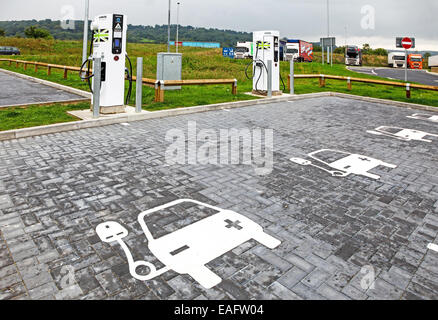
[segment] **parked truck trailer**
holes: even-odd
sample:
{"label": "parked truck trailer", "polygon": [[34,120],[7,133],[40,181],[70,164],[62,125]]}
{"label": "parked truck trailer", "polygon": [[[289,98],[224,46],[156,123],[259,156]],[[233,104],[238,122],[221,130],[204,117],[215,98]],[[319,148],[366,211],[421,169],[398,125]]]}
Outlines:
{"label": "parked truck trailer", "polygon": [[429,57],[428,61],[428,65],[430,68],[434,68],[438,69],[438,55],[433,56]]}
{"label": "parked truck trailer", "polygon": [[313,62],[313,44],[302,40],[288,39],[286,45],[285,60],[289,61],[293,60],[299,62]]}

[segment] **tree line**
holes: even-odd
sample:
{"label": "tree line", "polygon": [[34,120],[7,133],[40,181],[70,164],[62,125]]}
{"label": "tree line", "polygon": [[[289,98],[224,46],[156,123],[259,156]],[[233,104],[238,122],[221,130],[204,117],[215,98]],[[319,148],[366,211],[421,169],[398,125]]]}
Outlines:
{"label": "tree line", "polygon": [[[6,21],[0,21],[0,36],[16,37],[45,38],[51,38],[59,40],[81,40],[83,36],[83,21],[71,21],[63,26],[62,21],[54,21],[46,18],[46,20]],[[229,30],[224,30],[209,28],[199,28],[191,26],[179,26],[179,37],[180,41],[217,42],[226,47],[235,46],[238,41],[252,41],[252,33]],[[128,25],[128,41],[135,43],[167,43],[167,25],[144,26],[132,25]],[[176,34],[176,25],[171,25],[171,41],[175,40]]]}

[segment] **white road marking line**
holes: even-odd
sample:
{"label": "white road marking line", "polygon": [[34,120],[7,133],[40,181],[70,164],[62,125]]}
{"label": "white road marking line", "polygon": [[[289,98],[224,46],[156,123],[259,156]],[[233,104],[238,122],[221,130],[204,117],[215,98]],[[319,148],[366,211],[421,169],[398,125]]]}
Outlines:
{"label": "white road marking line", "polygon": [[426,247],[429,249],[433,251],[438,252],[438,245],[431,243]]}
{"label": "white road marking line", "polygon": [[223,109],[223,111],[230,112],[232,110],[228,109]]}
{"label": "white road marking line", "polygon": [[130,126],[130,124],[128,123],[121,123],[122,126]]}

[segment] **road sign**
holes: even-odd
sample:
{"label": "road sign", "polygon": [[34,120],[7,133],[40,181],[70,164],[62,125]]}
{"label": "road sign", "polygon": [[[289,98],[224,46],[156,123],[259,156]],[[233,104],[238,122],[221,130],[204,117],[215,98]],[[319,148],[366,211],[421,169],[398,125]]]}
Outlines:
{"label": "road sign", "polygon": [[[397,37],[396,40],[396,47],[399,48],[404,48],[402,43],[403,41],[406,37],[401,37]],[[416,45],[415,38],[409,37],[406,38],[409,38],[411,40],[412,44],[413,45],[409,48],[411,49],[415,48],[415,43]]]}
{"label": "road sign", "polygon": [[320,43],[322,51],[322,61],[324,65],[324,51],[327,50],[327,62],[328,64],[333,63],[333,53],[334,49],[336,46],[336,38],[334,37],[329,37],[325,38],[321,38],[320,40]]}
{"label": "road sign", "polygon": [[402,44],[403,48],[405,48],[407,50],[412,48],[413,44],[412,40],[410,39],[412,38],[408,38],[406,37],[402,39]]}
{"label": "road sign", "polygon": [[335,47],[336,45],[336,38],[334,37],[330,37],[326,38],[321,38],[320,41],[321,47]]}
{"label": "road sign", "polygon": [[234,53],[234,48],[228,48],[224,47],[223,50],[223,56],[225,57],[234,58],[235,52]]}

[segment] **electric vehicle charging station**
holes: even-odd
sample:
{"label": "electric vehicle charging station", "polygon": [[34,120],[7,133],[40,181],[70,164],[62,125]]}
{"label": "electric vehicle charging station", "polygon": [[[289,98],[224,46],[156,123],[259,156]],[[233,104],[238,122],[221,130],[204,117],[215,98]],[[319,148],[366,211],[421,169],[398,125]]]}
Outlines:
{"label": "electric vehicle charging station", "polygon": [[[91,60],[101,58],[101,70],[100,113],[104,114],[125,113],[125,105],[129,100],[132,91],[132,65],[126,52],[127,32],[127,16],[120,14],[105,14],[95,17],[91,24],[91,29],[93,34],[91,51],[88,60],[84,62],[81,68],[81,72],[87,62],[90,70]],[[131,67],[128,71],[128,80],[130,80],[130,88],[125,102],[125,85],[126,59],[128,59]],[[89,81],[90,88],[94,87],[94,75],[90,75],[81,78]],[[93,78],[93,86],[91,86],[90,79]],[[92,103],[95,102],[93,97]]]}
{"label": "electric vehicle charging station", "polygon": [[[271,91],[273,95],[281,95],[280,86],[280,33],[277,31],[258,31],[253,33],[254,50],[253,67],[253,94],[268,95]],[[272,72],[268,72],[270,68]]]}

